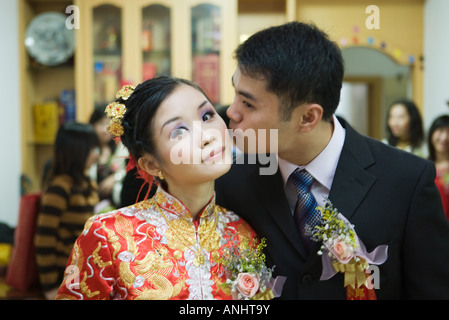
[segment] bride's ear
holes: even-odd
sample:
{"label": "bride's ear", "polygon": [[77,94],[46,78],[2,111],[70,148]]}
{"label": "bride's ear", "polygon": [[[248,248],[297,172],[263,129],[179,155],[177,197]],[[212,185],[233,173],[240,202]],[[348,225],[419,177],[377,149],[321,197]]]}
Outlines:
{"label": "bride's ear", "polygon": [[160,169],[160,167],[158,163],[154,157],[148,154],[144,155],[137,160],[138,164],[144,171],[153,176],[157,176]]}

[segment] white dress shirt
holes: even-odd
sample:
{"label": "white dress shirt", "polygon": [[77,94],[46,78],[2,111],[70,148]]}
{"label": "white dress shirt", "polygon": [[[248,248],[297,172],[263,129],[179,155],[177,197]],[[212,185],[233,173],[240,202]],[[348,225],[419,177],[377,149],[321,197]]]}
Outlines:
{"label": "white dress shirt", "polygon": [[334,125],[333,133],[330,141],[323,151],[309,163],[304,166],[299,166],[291,163],[281,158],[278,158],[279,170],[280,168],[284,183],[284,188],[292,213],[294,212],[297,200],[297,195],[291,182],[288,181],[289,176],[298,168],[307,170],[315,179],[311,190],[319,206],[324,205],[325,201],[329,194],[336,170],[345,139],[345,130],[341,125],[335,115],[334,115],[332,120]]}

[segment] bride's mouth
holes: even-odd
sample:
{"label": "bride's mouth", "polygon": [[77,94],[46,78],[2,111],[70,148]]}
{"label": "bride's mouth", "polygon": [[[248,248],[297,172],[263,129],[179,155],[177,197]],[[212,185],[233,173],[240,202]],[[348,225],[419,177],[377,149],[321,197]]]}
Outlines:
{"label": "bride's mouth", "polygon": [[223,158],[222,157],[224,153],[225,147],[221,147],[213,150],[203,159],[203,162],[206,162],[211,163],[221,158]]}

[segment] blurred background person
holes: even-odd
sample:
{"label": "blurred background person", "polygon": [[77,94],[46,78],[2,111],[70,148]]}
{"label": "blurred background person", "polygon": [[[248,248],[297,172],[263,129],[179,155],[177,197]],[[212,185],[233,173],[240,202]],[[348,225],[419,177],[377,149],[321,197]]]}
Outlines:
{"label": "blurred background person", "polygon": [[99,144],[98,137],[90,124],[68,123],[59,128],[54,145],[54,152],[51,170],[47,187],[42,194],[41,207],[38,217],[35,239],[36,255],[40,283],[47,299],[53,299],[63,279],[64,272],[68,258],[76,239],[82,232],[86,221],[93,215],[95,206],[99,200],[97,183],[88,176],[87,171],[99,158]]}
{"label": "blurred background person", "polygon": [[101,204],[96,208],[101,212],[106,212],[111,210],[120,206],[120,195],[122,188],[122,183],[126,173],[125,163],[125,159],[128,155],[126,148],[120,142],[116,142],[107,130],[109,123],[109,119],[107,118],[103,108],[98,108],[93,111],[89,121],[97,135],[100,145],[100,152],[98,162],[93,165],[89,171],[89,176],[93,179],[97,181]]}
{"label": "blurred background person", "polygon": [[424,141],[424,132],[422,118],[417,107],[413,101],[405,99],[401,99],[392,103],[387,114],[387,133],[388,135],[384,142],[390,145],[412,153],[423,158],[427,157],[427,153]]}
{"label": "blurred background person", "polygon": [[435,182],[440,192],[444,211],[449,220],[449,115],[442,115],[434,120],[429,130],[428,137],[428,141],[429,159],[435,163],[437,174]]}

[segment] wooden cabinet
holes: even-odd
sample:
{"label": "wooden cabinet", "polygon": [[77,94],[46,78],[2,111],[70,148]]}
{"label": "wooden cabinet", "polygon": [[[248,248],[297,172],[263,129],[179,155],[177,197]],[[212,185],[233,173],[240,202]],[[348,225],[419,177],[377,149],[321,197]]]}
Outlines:
{"label": "wooden cabinet", "polygon": [[[195,80],[200,83],[215,104],[231,104],[234,95],[231,80],[235,65],[233,53],[238,43],[237,20],[237,0],[52,0],[19,0],[19,27],[21,64],[20,71],[21,86],[22,172],[25,179],[26,192],[36,191],[40,190],[45,165],[52,155],[52,139],[42,143],[35,139],[35,115],[33,111],[35,104],[51,101],[59,103],[61,92],[66,89],[76,91],[76,121],[87,122],[95,106],[102,107],[114,99],[115,93],[124,83],[137,84],[156,75],[165,74]],[[75,30],[76,51],[73,58],[66,64],[55,67],[43,67],[30,58],[23,44],[27,26],[36,15],[50,10],[64,13],[68,5],[76,5],[79,9],[79,29]]]}
{"label": "wooden cabinet", "polygon": [[[33,109],[35,105],[49,100],[58,101],[64,89],[76,90],[76,121],[87,122],[96,106],[101,108],[114,99],[115,93],[123,84],[130,83],[137,84],[156,75],[167,74],[196,81],[203,87],[212,102],[217,105],[226,105],[232,103],[234,95],[231,79],[236,66],[233,55],[240,39],[262,28],[293,19],[296,12],[296,0],[19,0],[19,26],[21,65],[20,70],[21,86],[22,172],[31,183],[27,191],[36,191],[40,189],[44,167],[52,153],[52,142],[37,142],[35,138]],[[73,58],[64,65],[50,68],[39,66],[29,57],[23,44],[25,31],[32,18],[40,13],[51,11],[64,13],[68,5],[76,5],[79,9],[79,29],[75,30],[76,51]]]}
{"label": "wooden cabinet", "polygon": [[237,43],[237,0],[210,0],[206,1],[190,0],[135,0],[131,1],[119,0],[75,0],[74,4],[80,8],[80,29],[76,31],[75,78],[76,83],[77,121],[87,121],[95,107],[103,107],[114,99],[115,93],[123,84],[137,84],[156,75],[166,74],[198,81],[214,104],[228,104],[232,102],[233,94],[231,79],[235,66],[232,55]]}
{"label": "wooden cabinet", "polygon": [[29,56],[24,45],[26,29],[34,17],[41,13],[52,11],[64,13],[66,7],[72,4],[71,0],[46,1],[42,0],[18,0],[18,17],[20,68],[21,130],[21,148],[22,184],[23,192],[40,191],[44,167],[51,157],[53,150],[52,137],[36,134],[36,122],[52,119],[53,123],[47,123],[43,125],[57,129],[60,120],[55,115],[51,116],[36,111],[36,106],[43,104],[59,104],[61,93],[66,90],[71,90],[75,89],[74,62],[73,58],[61,65],[53,67],[42,66]]}

